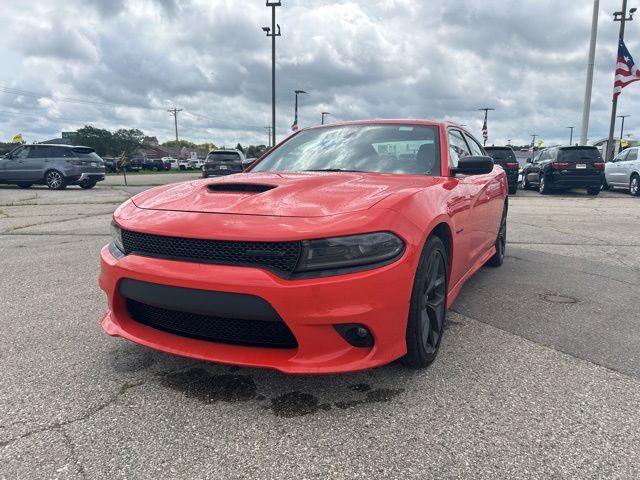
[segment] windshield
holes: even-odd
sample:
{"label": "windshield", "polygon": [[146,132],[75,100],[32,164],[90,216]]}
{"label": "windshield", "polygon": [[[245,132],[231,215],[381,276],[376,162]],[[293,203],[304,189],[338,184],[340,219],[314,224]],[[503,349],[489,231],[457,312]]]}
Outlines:
{"label": "windshield", "polygon": [[590,161],[601,161],[600,152],[595,148],[568,148],[566,149],[561,149],[558,156],[558,161],[567,162],[578,162],[587,160]]}
{"label": "windshield", "polygon": [[434,126],[388,125],[348,125],[314,129],[298,133],[259,162],[251,171],[353,171],[387,173],[440,175],[440,161],[438,135],[438,128]]}
{"label": "windshield", "polygon": [[495,160],[502,161],[511,161],[515,162],[516,158],[514,152],[509,149],[495,149],[485,148],[487,154]]}
{"label": "windshield", "polygon": [[228,161],[230,160],[235,161],[240,161],[241,159],[239,153],[229,152],[213,152],[209,154],[207,161]]}

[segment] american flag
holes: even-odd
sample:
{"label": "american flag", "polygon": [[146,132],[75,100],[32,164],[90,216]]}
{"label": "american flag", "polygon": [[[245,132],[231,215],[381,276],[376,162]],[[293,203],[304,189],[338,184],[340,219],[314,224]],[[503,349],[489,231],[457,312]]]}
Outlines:
{"label": "american flag", "polygon": [[482,134],[485,144],[488,139],[488,138],[487,117],[485,113],[484,123],[483,124],[482,130]]}
{"label": "american flag", "polygon": [[291,127],[292,131],[292,132],[296,132],[299,129],[297,121],[294,121],[294,122]]}
{"label": "american flag", "polygon": [[632,57],[626,47],[623,40],[620,38],[614,84],[614,99],[620,94],[622,89],[632,82],[640,80],[640,73],[637,68]]}

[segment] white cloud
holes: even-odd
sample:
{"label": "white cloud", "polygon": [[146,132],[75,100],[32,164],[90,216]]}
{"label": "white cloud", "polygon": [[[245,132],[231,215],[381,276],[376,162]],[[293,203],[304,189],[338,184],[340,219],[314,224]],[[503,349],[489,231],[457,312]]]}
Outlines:
{"label": "white cloud", "polygon": [[[479,136],[482,119],[478,106],[493,106],[498,110],[490,113],[489,128],[491,142],[528,142],[530,133],[539,133],[547,144],[567,141],[566,125],[580,125],[591,16],[591,2],[538,0],[487,1],[411,0],[285,0],[277,12],[283,35],[278,40],[278,137],[286,135],[293,119],[293,89],[304,89],[310,93],[300,98],[300,124],[319,123],[321,111],[331,111],[333,120],[400,117],[450,119],[469,125]],[[259,27],[270,24],[270,12],[261,0],[67,0],[63,3],[46,0],[0,1],[4,19],[0,85],[45,94],[40,98],[0,91],[0,140],[22,131],[28,140],[41,140],[58,135],[60,131],[91,124],[105,128],[136,127],[165,141],[173,137],[172,117],[164,110],[175,105],[184,109],[179,118],[181,138],[225,144],[265,142],[264,127],[270,117],[270,42]],[[618,24],[611,22],[611,12],[620,8],[618,0],[602,0],[590,134],[592,140],[607,134]],[[633,112],[640,101],[640,83],[626,88],[620,98],[619,113]],[[78,104],[53,100],[50,95],[152,107],[158,110]],[[627,45],[640,62],[640,45],[636,21],[627,25]],[[625,127],[631,133],[640,119],[628,118]]]}

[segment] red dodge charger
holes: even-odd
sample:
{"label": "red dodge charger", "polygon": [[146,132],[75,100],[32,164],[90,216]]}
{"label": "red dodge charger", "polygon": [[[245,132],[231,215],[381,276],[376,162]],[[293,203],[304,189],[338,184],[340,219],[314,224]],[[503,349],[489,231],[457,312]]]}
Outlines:
{"label": "red dodge charger", "polygon": [[504,171],[495,166],[476,139],[460,126],[443,122],[412,120],[376,120],[327,125],[301,130],[290,136],[241,174],[156,187],[135,196],[116,209],[112,224],[113,241],[102,249],[100,285],[107,295],[109,309],[101,323],[106,332],[161,351],[202,360],[276,369],[287,373],[319,373],[344,372],[374,367],[401,358],[407,366],[422,367],[434,361],[442,338],[445,315],[466,280],[485,264],[499,266],[503,261],[506,241],[507,181]]}

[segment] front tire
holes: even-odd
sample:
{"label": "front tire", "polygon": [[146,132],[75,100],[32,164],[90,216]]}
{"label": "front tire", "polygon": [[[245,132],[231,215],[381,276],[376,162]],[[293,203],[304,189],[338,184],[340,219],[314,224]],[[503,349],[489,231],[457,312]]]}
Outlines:
{"label": "front tire", "polygon": [[588,195],[596,196],[600,193],[601,189],[600,187],[589,187],[591,188],[587,188],[587,191]]}
{"label": "front tire", "polygon": [[31,183],[18,183],[17,186],[22,189],[26,189],[30,188],[33,184]]}
{"label": "front tire", "polygon": [[517,194],[517,183],[516,185],[510,186],[508,191],[509,195],[513,195]]}
{"label": "front tire", "polygon": [[48,188],[54,190],[61,190],[65,189],[67,185],[66,181],[64,177],[61,173],[56,170],[49,170],[45,175],[45,182]]}
{"label": "front tire", "polygon": [[431,236],[424,247],[416,273],[412,293],[406,334],[407,352],[401,361],[406,365],[413,368],[422,368],[431,364],[436,358],[443,334],[446,311],[448,276],[448,259],[446,249],[441,239],[436,236]]}
{"label": "front tire", "polygon": [[629,190],[631,195],[634,196],[640,196],[640,177],[636,174],[631,177]]}
{"label": "front tire", "polygon": [[531,185],[529,183],[525,174],[523,174],[522,185],[523,190],[529,190],[531,189]]}

